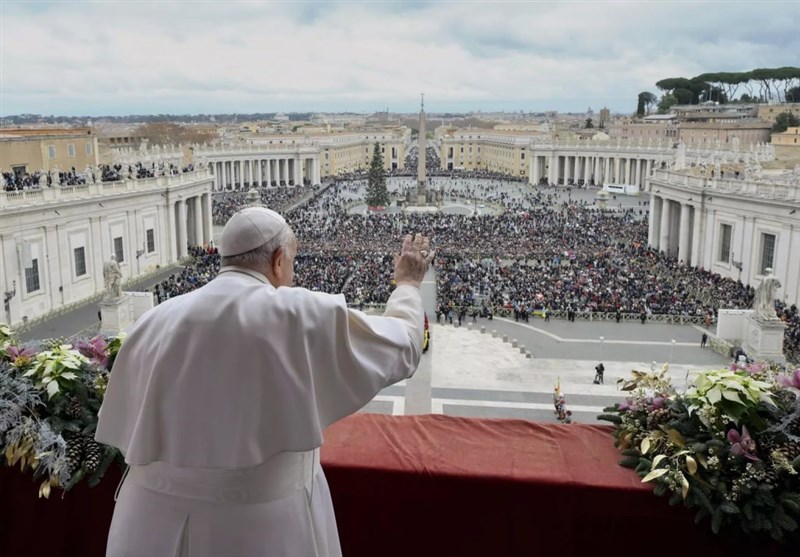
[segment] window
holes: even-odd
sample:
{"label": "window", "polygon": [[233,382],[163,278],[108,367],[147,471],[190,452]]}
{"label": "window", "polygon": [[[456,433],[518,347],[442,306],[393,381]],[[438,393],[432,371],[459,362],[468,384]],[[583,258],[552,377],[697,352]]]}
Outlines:
{"label": "window", "polygon": [[75,275],[77,278],[86,274],[85,248],[82,245],[81,247],[74,248]]}
{"label": "window", "polygon": [[93,153],[93,147],[92,143],[88,142],[86,143],[85,144],[85,152],[86,156],[91,156]]}
{"label": "window", "polygon": [[75,158],[76,155],[75,146],[74,144],[68,144],[67,147],[67,153],[69,158]]}
{"label": "window", "polygon": [[730,261],[731,241],[732,235],[732,225],[726,224],[721,224],[720,229],[720,235],[719,252],[718,261],[725,263],[729,263]]}
{"label": "window", "polygon": [[117,262],[121,264],[124,260],[123,241],[123,237],[115,237],[113,240],[113,247]]}
{"label": "window", "polygon": [[30,267],[25,267],[24,272],[25,270],[26,292],[29,293],[34,292],[40,289],[40,285],[38,263],[38,259],[34,258],[31,261]]}
{"label": "window", "polygon": [[761,259],[760,274],[765,275],[768,268],[773,268],[774,256],[775,250],[776,236],[773,234],[764,233],[761,237]]}
{"label": "window", "polygon": [[48,153],[49,159],[55,159],[56,157],[56,149],[55,145],[52,145],[48,146]]}
{"label": "window", "polygon": [[155,244],[154,229],[146,229],[146,243],[147,253],[151,253],[155,252]]}

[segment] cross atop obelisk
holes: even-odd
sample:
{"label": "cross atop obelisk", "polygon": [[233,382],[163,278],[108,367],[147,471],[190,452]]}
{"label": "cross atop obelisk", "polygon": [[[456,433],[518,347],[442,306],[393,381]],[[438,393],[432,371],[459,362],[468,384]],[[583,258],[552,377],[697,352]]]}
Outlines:
{"label": "cross atop obelisk", "polygon": [[418,176],[417,205],[425,205],[427,201],[426,188],[426,136],[425,123],[424,100],[424,92],[421,95],[421,107],[419,115],[419,135],[418,142],[419,146],[418,165]]}

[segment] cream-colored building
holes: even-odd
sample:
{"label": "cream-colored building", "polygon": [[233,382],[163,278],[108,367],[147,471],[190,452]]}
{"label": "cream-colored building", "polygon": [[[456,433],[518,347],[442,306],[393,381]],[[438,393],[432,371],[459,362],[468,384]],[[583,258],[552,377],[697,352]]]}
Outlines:
{"label": "cream-colored building", "polygon": [[440,162],[442,170],[464,170],[468,171],[483,170],[524,177],[528,176],[530,164],[530,145],[535,138],[545,136],[539,132],[527,131],[513,131],[473,128],[458,129],[438,128],[435,134],[440,140]]}
{"label": "cream-colored building", "polygon": [[212,179],[204,168],[193,172],[149,179],[108,182],[0,193],[0,290],[3,294],[4,313],[0,320],[15,327],[52,316],[65,307],[84,303],[100,295],[104,291],[103,263],[115,255],[123,274],[123,281],[149,274],[177,262],[188,254],[187,246],[209,243],[213,238],[211,203]]}
{"label": "cream-colored building", "polygon": [[194,160],[210,167],[215,179],[215,190],[242,189],[252,184],[267,186],[311,184],[319,184],[322,179],[368,168],[373,154],[374,144],[378,143],[383,153],[385,170],[392,171],[403,167],[407,146],[410,142],[410,128],[399,126],[394,128],[313,134],[252,135],[247,142],[239,142],[216,146],[204,146],[194,149]]}
{"label": "cream-colored building", "polygon": [[736,122],[680,122],[678,139],[688,144],[704,143],[708,145],[732,145],[733,138],[737,137],[741,147],[747,147],[761,143],[769,143],[771,131],[771,124],[756,120],[743,120]]}
{"label": "cream-colored building", "polygon": [[757,116],[760,120],[774,124],[778,115],[782,113],[788,112],[799,118],[800,118],[800,103],[785,103],[781,104],[763,104],[758,106]]}
{"label": "cream-colored building", "polygon": [[48,172],[52,170],[69,171],[74,167],[77,172],[82,172],[86,166],[95,166],[99,163],[98,141],[91,128],[1,128],[0,133],[0,170],[7,172],[25,172],[32,173],[42,170]]}
{"label": "cream-colored building", "polygon": [[775,133],[772,134],[771,142],[774,148],[776,159],[786,161],[790,161],[790,164],[800,164],[800,127],[790,127],[785,132]]}
{"label": "cream-colored building", "polygon": [[656,169],[648,181],[651,203],[649,226],[649,245],[690,264],[754,286],[759,284],[768,268],[772,268],[783,286],[777,296],[790,305],[800,302],[800,224],[800,174],[785,173],[737,179],[726,172],[724,179],[692,175],[691,168],[683,171]]}
{"label": "cream-colored building", "polygon": [[795,146],[800,147],[800,127],[789,127],[786,131],[772,134],[771,143],[776,146]]}

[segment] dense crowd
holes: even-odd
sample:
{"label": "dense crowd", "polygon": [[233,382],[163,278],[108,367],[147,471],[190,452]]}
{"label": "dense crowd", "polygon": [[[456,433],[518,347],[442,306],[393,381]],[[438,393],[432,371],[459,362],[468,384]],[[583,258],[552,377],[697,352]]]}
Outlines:
{"label": "dense crowd", "polygon": [[[288,207],[315,192],[316,188],[312,186],[304,186],[300,187],[286,187],[264,188],[259,189],[260,198],[263,205],[279,212],[285,211]],[[214,225],[223,225],[237,211],[247,206],[248,202],[248,191],[241,190],[213,193],[212,210],[212,217]]]}
{"label": "dense crowd", "polygon": [[21,172],[2,172],[2,183],[4,191],[20,191],[39,187],[40,182],[41,172],[38,171],[33,173]]}
{"label": "dense crowd", "polygon": [[[357,305],[385,303],[392,289],[392,258],[386,253],[405,233],[426,232],[437,250],[437,292],[439,317],[460,319],[503,314],[524,318],[543,310],[574,316],[586,312],[641,315],[643,323],[652,315],[692,316],[712,321],[719,308],[751,308],[754,291],[749,286],[703,270],[682,265],[675,259],[646,247],[647,223],[641,207],[607,210],[542,189],[535,190],[495,177],[472,182],[461,175],[447,183],[453,196],[478,199],[504,207],[502,214],[477,216],[445,213],[396,213],[350,214],[344,209],[364,194],[364,185],[357,174],[352,182],[336,182],[326,189],[280,188],[261,190],[263,204],[283,212],[296,232],[299,244],[295,284],[319,291],[343,292],[349,303]],[[185,269],[159,289],[172,295],[205,284],[218,270],[218,256],[197,252],[195,268]],[[778,313],[787,324],[785,351],[795,359],[800,358],[800,319],[796,307],[777,307]],[[230,192],[214,196],[215,222],[221,224],[246,203],[245,192]],[[288,211],[283,208],[299,205]]]}

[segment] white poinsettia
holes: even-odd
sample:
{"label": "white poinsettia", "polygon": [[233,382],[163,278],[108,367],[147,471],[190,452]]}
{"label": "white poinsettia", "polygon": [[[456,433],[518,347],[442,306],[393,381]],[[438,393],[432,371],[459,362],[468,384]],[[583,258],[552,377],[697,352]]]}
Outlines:
{"label": "white poinsettia", "polygon": [[694,381],[694,385],[686,390],[685,396],[689,402],[688,408],[690,413],[710,407],[714,407],[718,409],[728,418],[737,423],[744,412],[760,403],[774,405],[771,392],[773,385],[768,382],[758,380],[744,372],[724,369],[698,373]]}
{"label": "white poinsettia", "polygon": [[28,377],[35,377],[37,381],[36,387],[46,390],[49,399],[61,392],[64,385],[78,378],[77,372],[90,361],[87,358],[67,344],[63,344],[50,350],[40,352],[36,357],[32,366],[23,376]]}

